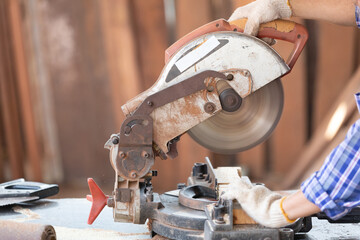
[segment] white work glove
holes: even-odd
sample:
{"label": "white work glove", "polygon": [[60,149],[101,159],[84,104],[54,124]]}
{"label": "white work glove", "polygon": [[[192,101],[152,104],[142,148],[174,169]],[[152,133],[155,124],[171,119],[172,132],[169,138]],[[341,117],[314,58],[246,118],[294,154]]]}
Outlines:
{"label": "white work glove", "polygon": [[292,15],[292,11],[288,2],[288,0],[257,0],[253,2],[241,7],[237,8],[233,13],[228,20],[230,22],[239,19],[243,18],[247,18],[248,20],[244,29],[244,33],[249,34],[255,36],[257,35],[259,29],[259,25],[263,23],[269,22],[276,19],[290,18]]}
{"label": "white work glove", "polygon": [[285,216],[282,212],[282,208],[280,205],[282,197],[281,195],[271,191],[267,188],[263,186],[259,185],[254,186],[250,183],[243,180],[239,178],[235,181],[231,183],[221,198],[225,200],[231,200],[236,199],[240,204],[243,210],[252,218],[258,223],[264,226],[272,228],[277,228],[285,226],[290,224],[294,221],[287,220]]}

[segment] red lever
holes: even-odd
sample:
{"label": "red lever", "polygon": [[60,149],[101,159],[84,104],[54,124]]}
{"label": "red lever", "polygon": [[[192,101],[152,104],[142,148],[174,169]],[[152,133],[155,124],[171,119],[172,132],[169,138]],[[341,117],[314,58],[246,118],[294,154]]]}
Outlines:
{"label": "red lever", "polygon": [[92,178],[88,178],[88,183],[91,194],[92,195],[87,195],[87,200],[91,201],[92,205],[87,224],[91,225],[95,220],[107,203],[107,199],[110,197],[106,195],[103,192]]}

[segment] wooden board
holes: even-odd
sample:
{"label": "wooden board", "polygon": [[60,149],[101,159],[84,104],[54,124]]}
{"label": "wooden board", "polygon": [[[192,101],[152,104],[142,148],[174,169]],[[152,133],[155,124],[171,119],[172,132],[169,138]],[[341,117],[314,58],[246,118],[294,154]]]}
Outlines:
{"label": "wooden board", "polygon": [[18,107],[19,103],[16,94],[16,90],[15,83],[16,79],[15,70],[13,64],[14,61],[11,49],[12,49],[11,42],[12,41],[11,34],[11,28],[8,10],[8,1],[1,1],[0,4],[0,102],[2,111],[1,116],[3,119],[3,124],[5,145],[11,172],[10,174],[3,174],[5,175],[9,175],[13,178],[17,178],[24,177],[23,161],[25,153],[24,152],[22,140],[20,120],[20,115]]}
{"label": "wooden board", "polygon": [[11,25],[12,43],[14,62],[16,70],[16,76],[18,91],[18,97],[20,101],[20,105],[22,121],[23,132],[25,140],[25,147],[27,155],[27,159],[29,162],[31,170],[26,179],[37,181],[42,181],[42,163],[39,143],[38,140],[38,136],[36,130],[32,101],[27,64],[27,59],[25,55],[24,40],[22,30],[20,7],[19,1],[9,1],[9,20]]}
{"label": "wooden board", "polygon": [[345,27],[323,22],[319,22],[318,32],[319,30],[317,49],[318,56],[317,59],[317,73],[316,82],[314,83],[316,91],[314,106],[314,116],[313,121],[315,127],[318,127],[336,99],[345,85],[349,80],[354,70],[353,65],[355,58],[354,45],[360,43],[355,43],[355,34],[358,30],[351,27]]}
{"label": "wooden board", "polygon": [[101,12],[102,32],[104,36],[104,43],[106,51],[106,56],[107,68],[109,75],[111,90],[112,111],[115,116],[116,127],[119,131],[122,122],[125,118],[123,113],[121,107],[125,102],[134,97],[141,92],[143,85],[140,80],[141,72],[139,71],[138,58],[137,37],[134,30],[133,23],[131,2],[127,0],[105,0],[99,2]]}
{"label": "wooden board", "polygon": [[111,87],[106,66],[105,49],[103,44],[101,19],[99,13],[99,8],[95,1],[61,1],[41,2],[37,5],[38,11],[38,21],[40,25],[39,37],[43,40],[42,48],[44,59],[46,63],[53,93],[55,113],[57,125],[60,149],[64,168],[65,181],[75,184],[86,185],[86,177],[95,176],[97,180],[108,181],[112,186],[114,179],[114,172],[109,163],[108,156],[108,151],[103,148],[104,144],[111,134],[118,131],[119,126],[115,124],[111,94]]}
{"label": "wooden board", "polygon": [[[306,51],[303,51],[291,72],[282,79],[284,94],[284,106],[282,115],[278,125],[274,131],[270,140],[270,150],[271,168],[270,170],[283,176],[292,166],[295,162],[296,158],[301,151],[306,141],[306,118],[307,114],[306,101]],[[282,57],[286,60],[294,45],[279,40],[273,47]]]}

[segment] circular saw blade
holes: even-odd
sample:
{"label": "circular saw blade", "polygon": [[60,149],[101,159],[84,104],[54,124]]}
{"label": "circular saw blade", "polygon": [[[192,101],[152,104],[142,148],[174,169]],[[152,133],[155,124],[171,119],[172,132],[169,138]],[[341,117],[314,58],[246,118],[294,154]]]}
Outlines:
{"label": "circular saw blade", "polygon": [[242,104],[238,110],[234,112],[227,112],[223,110],[214,116],[199,124],[188,131],[189,135],[197,142],[203,146],[214,152],[225,154],[231,154],[243,151],[255,146],[267,139],[275,128],[280,118],[283,107],[283,91],[282,84],[280,79],[276,79],[248,96],[242,100]]}

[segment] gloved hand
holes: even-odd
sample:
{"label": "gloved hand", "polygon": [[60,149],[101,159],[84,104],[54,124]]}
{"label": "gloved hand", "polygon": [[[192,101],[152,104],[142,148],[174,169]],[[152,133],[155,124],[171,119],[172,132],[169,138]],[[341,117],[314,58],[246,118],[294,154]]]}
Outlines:
{"label": "gloved hand", "polygon": [[286,217],[281,205],[281,201],[283,198],[280,194],[274,193],[264,186],[258,185],[253,186],[253,185],[239,178],[230,184],[228,188],[225,193],[220,197],[225,200],[230,200],[237,199],[241,206],[244,211],[252,218],[257,222],[262,225],[267,227],[276,228],[285,226],[290,224],[294,222]]}
{"label": "gloved hand", "polygon": [[244,31],[244,33],[249,34],[254,36],[257,35],[259,29],[259,25],[263,23],[269,22],[276,19],[283,18],[290,18],[292,15],[292,11],[288,0],[257,0],[247,5],[237,8],[233,13],[228,20],[229,22],[232,21],[243,18],[248,18]]}

